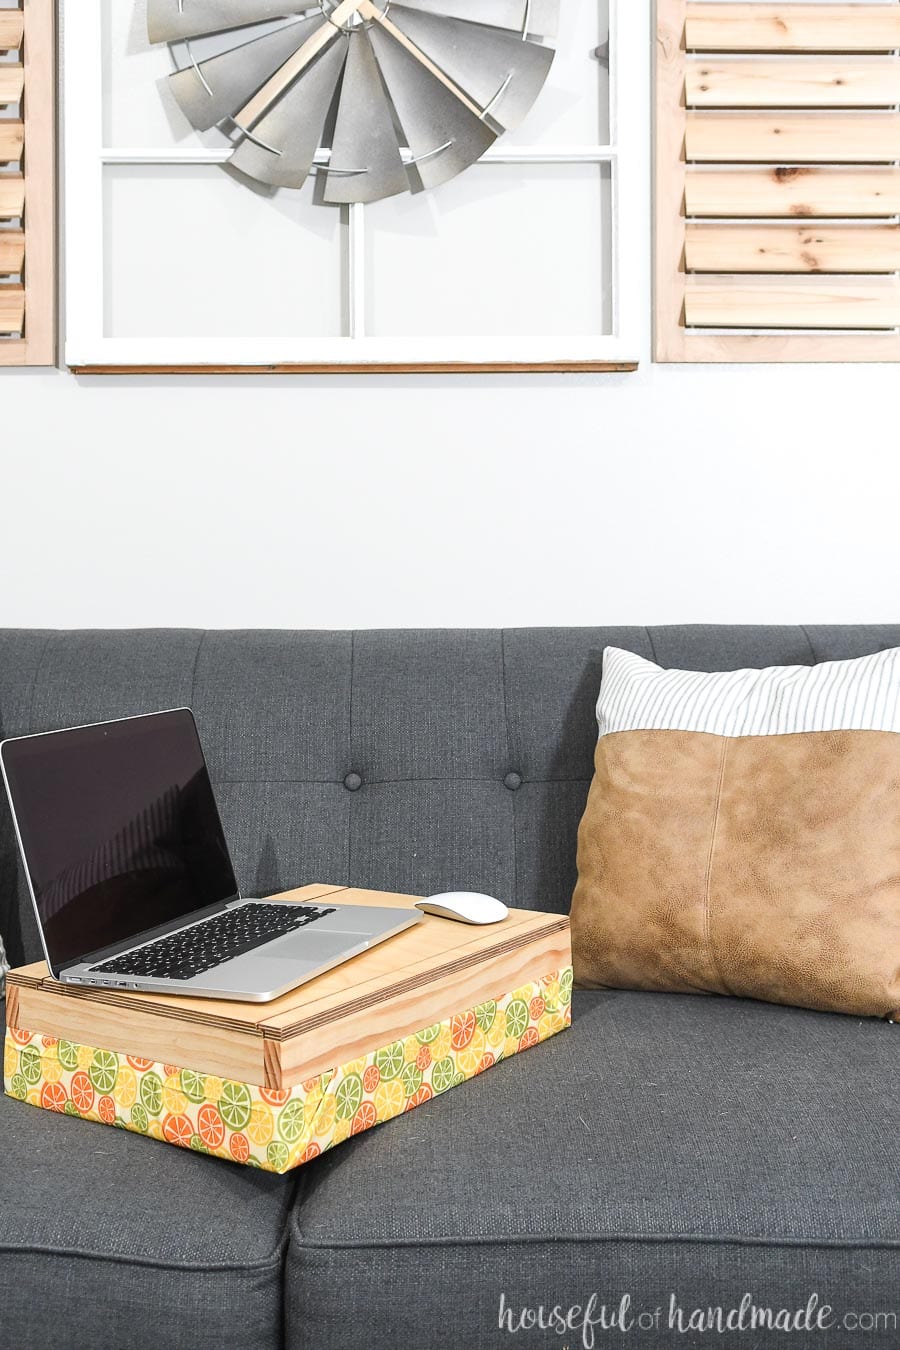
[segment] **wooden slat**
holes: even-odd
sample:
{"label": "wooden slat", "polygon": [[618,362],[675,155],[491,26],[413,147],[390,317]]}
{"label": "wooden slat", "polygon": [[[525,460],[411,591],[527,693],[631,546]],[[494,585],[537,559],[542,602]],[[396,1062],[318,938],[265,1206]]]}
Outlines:
{"label": "wooden slat", "polygon": [[739,112],[727,113],[692,111],[687,114],[685,152],[688,160],[699,162],[777,162],[796,164],[805,162],[840,163],[887,162],[900,159],[900,115],[889,113],[869,113]]}
{"label": "wooden slat", "polygon": [[24,79],[23,66],[16,64],[0,64],[0,107],[4,107],[17,102],[22,98]]}
{"label": "wooden slat", "polygon": [[0,231],[0,275],[19,274],[22,269],[24,250],[24,232],[19,229],[5,229]]}
{"label": "wooden slat", "polygon": [[0,220],[16,218],[22,215],[24,207],[24,177],[20,174],[0,174]]}
{"label": "wooden slat", "polygon": [[[835,233],[845,227],[789,219],[791,213],[809,206],[795,181],[782,202],[782,192],[790,182],[790,173],[764,185],[768,204],[762,214],[772,213],[773,219],[762,230],[794,232],[782,238],[732,235],[746,227],[734,222],[694,222],[685,219],[686,175],[691,174],[690,202],[710,196],[711,185],[696,178],[702,171],[685,162],[707,154],[714,163],[721,146],[721,130],[711,129],[706,140],[697,141],[700,115],[689,113],[685,106],[686,70],[697,84],[697,70],[728,65],[725,59],[691,57],[685,51],[686,22],[715,16],[716,10],[727,20],[771,19],[775,5],[689,3],[685,0],[656,0],[656,111],[654,348],[657,361],[722,363],[847,362],[900,362],[900,337],[894,332],[823,331],[813,326],[795,331],[743,332],[728,325],[734,322],[734,286],[746,281],[771,287],[802,283],[817,289],[836,280],[813,274],[789,278],[725,276],[686,275],[685,266],[715,266],[717,257],[723,259],[719,274],[743,266],[746,247],[774,248],[784,270],[803,265],[804,242],[814,230],[816,265],[839,266],[858,242]],[[686,288],[691,290],[691,317],[696,323],[699,290],[706,283],[729,289],[728,323],[714,323],[720,329],[686,328]],[[794,128],[797,139],[756,163],[797,165],[802,153],[818,153],[816,128],[809,123]],[[877,265],[883,265],[892,257],[891,244],[885,241],[886,225],[861,223],[853,228],[868,231],[864,251]],[[762,50],[771,39],[758,33],[742,37],[734,26],[729,36],[700,34],[705,43],[721,42],[723,51]],[[749,129],[721,163],[754,163],[767,133]],[[893,152],[887,113],[872,134],[871,155]],[[878,6],[878,20],[890,25],[888,36],[878,38],[886,51],[895,49],[893,28],[900,5]],[[808,78],[812,62],[786,55],[780,63],[769,61],[774,76],[793,70]],[[744,179],[740,208],[755,217],[759,210],[759,176],[753,184]],[[823,6],[789,6],[785,15],[776,12],[775,16],[810,23]],[[854,20],[862,11],[842,4],[830,6],[822,17],[836,22],[848,15]],[[861,39],[852,36],[861,32],[853,23],[845,23],[841,41],[856,48],[856,41],[874,42],[871,27]],[[767,115],[758,110],[768,95],[755,86],[751,106],[760,122]],[[803,88],[795,91],[797,111],[806,106],[811,95]],[[777,50],[784,51],[792,37],[779,26]],[[748,60],[738,57],[730,62],[729,75],[737,67],[746,75]],[[768,98],[784,98],[784,92],[773,81]],[[842,129],[842,146],[850,146],[853,128]],[[688,42],[697,43],[699,31],[694,25],[688,32]],[[776,306],[779,325],[785,323],[784,305]],[[782,109],[767,114],[774,120],[786,117]],[[859,153],[856,162],[879,162]],[[892,102],[870,105],[894,109]],[[756,320],[761,315],[748,313],[744,318]],[[812,163],[834,163],[834,159],[816,160]],[[716,292],[704,292],[710,303]],[[831,63],[846,68],[847,60]],[[865,285],[869,278],[859,277],[858,284]],[[763,323],[753,322],[752,327],[768,327]],[[738,205],[735,194],[728,206]],[[817,196],[824,185],[817,182]],[[886,209],[879,199],[877,210]],[[856,155],[863,147],[853,146]],[[845,112],[839,120],[849,120]],[[806,300],[811,291],[801,293]],[[829,189],[841,184],[826,184]]]}
{"label": "wooden slat", "polygon": [[685,234],[685,265],[689,270],[702,272],[855,273],[900,271],[900,225],[782,225],[703,224],[688,222]]}
{"label": "wooden slat", "polygon": [[25,26],[24,54],[25,88],[24,114],[26,151],[24,157],[26,212],[24,223],[26,234],[26,365],[52,365],[57,358],[56,318],[56,0],[24,0]]}
{"label": "wooden slat", "polygon": [[685,176],[685,206],[688,216],[713,217],[879,217],[900,213],[900,169],[852,168],[786,168],[747,170],[688,169]]}
{"label": "wooden slat", "polygon": [[900,284],[893,278],[787,278],[716,276],[690,276],[686,278],[685,316],[687,326],[765,328],[886,329],[900,326]]}
{"label": "wooden slat", "polygon": [[23,285],[13,284],[0,284],[0,334],[13,334],[20,333],[23,327],[25,304],[25,291]]}
{"label": "wooden slat", "polygon": [[685,0],[657,0],[654,51],[655,108],[654,113],[654,308],[653,339],[654,357],[657,362],[677,362],[685,359],[685,336],[682,324],[684,277],[683,273],[685,164],[684,49]]}
{"label": "wooden slat", "polygon": [[900,60],[888,57],[852,58],[793,58],[775,59],[755,58],[723,60],[689,57],[686,63],[685,87],[687,106],[692,107],[777,108],[802,107],[893,107],[900,102]]}
{"label": "wooden slat", "polygon": [[24,130],[23,125],[19,120],[5,119],[0,119],[0,164],[17,164],[20,160],[22,155],[24,139]]}
{"label": "wooden slat", "polygon": [[22,11],[18,9],[1,9],[0,14],[0,52],[17,51],[22,43],[24,24],[24,16]]}
{"label": "wooden slat", "polygon": [[685,39],[687,48],[704,51],[781,51],[785,52],[808,51],[836,52],[889,51],[900,47],[900,5],[866,4],[820,5],[781,4],[777,5],[706,3],[687,4]]}

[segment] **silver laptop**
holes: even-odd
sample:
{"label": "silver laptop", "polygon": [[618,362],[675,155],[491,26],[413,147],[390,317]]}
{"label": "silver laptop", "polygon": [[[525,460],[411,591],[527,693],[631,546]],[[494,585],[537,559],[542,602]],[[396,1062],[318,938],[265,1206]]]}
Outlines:
{"label": "silver laptop", "polygon": [[192,711],[177,710],[6,740],[0,744],[0,762],[47,962],[54,977],[64,983],[266,1002],[421,921],[419,910],[343,905],[325,898],[304,904],[241,898]]}

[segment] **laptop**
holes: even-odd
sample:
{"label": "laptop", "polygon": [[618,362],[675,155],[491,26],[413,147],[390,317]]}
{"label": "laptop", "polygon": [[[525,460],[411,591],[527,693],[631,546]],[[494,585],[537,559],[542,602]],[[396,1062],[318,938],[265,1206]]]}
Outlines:
{"label": "laptop", "polygon": [[297,903],[245,898],[240,894],[193,714],[186,708],[12,739],[0,742],[0,763],[48,966],[62,983],[260,1002],[267,1002],[419,922],[424,916],[415,909],[342,905],[325,900]]}

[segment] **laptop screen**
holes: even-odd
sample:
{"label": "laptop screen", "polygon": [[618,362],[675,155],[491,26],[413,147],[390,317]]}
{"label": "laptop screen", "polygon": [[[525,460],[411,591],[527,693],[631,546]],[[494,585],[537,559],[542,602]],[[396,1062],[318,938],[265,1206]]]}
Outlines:
{"label": "laptop screen", "polygon": [[193,715],[187,709],[7,741],[2,750],[3,767],[52,971],[191,915],[195,911],[236,897],[238,890]]}

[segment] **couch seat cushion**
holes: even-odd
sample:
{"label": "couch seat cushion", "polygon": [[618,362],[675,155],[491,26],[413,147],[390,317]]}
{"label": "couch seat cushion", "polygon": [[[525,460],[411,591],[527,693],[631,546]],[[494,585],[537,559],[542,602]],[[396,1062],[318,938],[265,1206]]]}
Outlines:
{"label": "couch seat cushion", "polygon": [[[761,1350],[788,1342],[846,1350],[848,1335],[839,1325],[807,1333],[760,1329],[746,1336],[668,1331],[672,1295],[687,1325],[695,1308],[739,1309],[744,1295],[772,1311],[805,1309],[812,1295],[833,1306],[833,1317],[891,1311],[900,1320],[896,1276],[900,1254],[900,1164],[894,1127],[900,1027],[723,998],[625,992],[576,993],[573,1029],[434,1101],[343,1146],[305,1170],[306,1194],[293,1213],[286,1282],[287,1342],[300,1348],[313,1328],[316,1350],[390,1350],[439,1344],[448,1350],[583,1344],[578,1322],[567,1338],[538,1329],[511,1334],[500,1322],[501,1297],[517,1323],[522,1311],[587,1306],[592,1294],[612,1312],[628,1294],[631,1317],[645,1316],[626,1333],[593,1331],[597,1345],[747,1344]],[[871,1350],[899,1344],[897,1322],[857,1337]]]}
{"label": "couch seat cushion", "polygon": [[282,1345],[282,1265],[286,1221],[295,1182],[195,1154],[97,1124],[60,1117],[9,1098],[0,1092],[0,1344],[22,1350],[82,1350],[86,1347],[137,1350],[266,1350]]}

